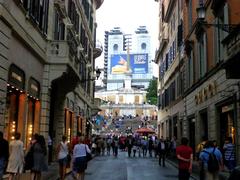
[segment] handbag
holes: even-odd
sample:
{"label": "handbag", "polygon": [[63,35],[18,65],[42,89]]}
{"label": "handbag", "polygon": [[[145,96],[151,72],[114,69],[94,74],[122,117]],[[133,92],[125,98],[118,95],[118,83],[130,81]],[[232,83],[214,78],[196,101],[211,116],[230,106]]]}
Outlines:
{"label": "handbag", "polygon": [[92,157],[91,153],[88,153],[86,147],[86,146],[85,144],[86,156],[87,161],[89,161],[93,158]]}

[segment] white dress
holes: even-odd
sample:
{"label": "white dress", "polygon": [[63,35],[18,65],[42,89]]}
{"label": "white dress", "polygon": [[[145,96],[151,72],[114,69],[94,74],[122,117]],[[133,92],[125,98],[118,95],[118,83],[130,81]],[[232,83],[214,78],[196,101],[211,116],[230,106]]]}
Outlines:
{"label": "white dress", "polygon": [[24,155],[23,142],[20,140],[12,140],[14,141],[10,142],[9,149],[10,155],[7,168],[7,172],[12,173],[21,173],[23,172],[24,162]]}

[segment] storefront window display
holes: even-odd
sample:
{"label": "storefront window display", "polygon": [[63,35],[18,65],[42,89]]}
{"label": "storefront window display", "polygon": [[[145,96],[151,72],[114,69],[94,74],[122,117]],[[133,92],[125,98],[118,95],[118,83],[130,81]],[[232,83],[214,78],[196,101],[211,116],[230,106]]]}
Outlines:
{"label": "storefront window display", "polygon": [[67,141],[70,142],[72,138],[73,134],[74,122],[74,104],[71,100],[70,102],[68,98],[67,100],[67,108],[65,108],[65,133],[67,137]]}
{"label": "storefront window display", "polygon": [[29,145],[32,139],[32,135],[35,133],[39,132],[39,127],[40,109],[40,102],[39,98],[40,90],[40,86],[38,82],[32,78],[30,78],[29,82],[28,91],[28,95],[27,93],[28,99],[28,105],[27,124],[27,131],[26,138],[27,146]]}
{"label": "storefront window display", "polygon": [[9,140],[13,140],[14,138],[15,132],[19,132],[22,134],[24,131],[24,126],[23,128],[24,122],[24,110],[25,112],[24,106],[26,95],[24,91],[25,83],[25,75],[23,71],[15,65],[11,65],[9,69],[9,74],[7,88],[7,99],[6,104],[5,129],[8,141]]}
{"label": "storefront window display", "polygon": [[222,146],[224,143],[226,138],[231,137],[232,137],[233,141],[233,144],[235,144],[235,139],[236,135],[234,123],[234,105],[232,104],[228,105],[226,105],[221,107],[220,120],[220,145]]}

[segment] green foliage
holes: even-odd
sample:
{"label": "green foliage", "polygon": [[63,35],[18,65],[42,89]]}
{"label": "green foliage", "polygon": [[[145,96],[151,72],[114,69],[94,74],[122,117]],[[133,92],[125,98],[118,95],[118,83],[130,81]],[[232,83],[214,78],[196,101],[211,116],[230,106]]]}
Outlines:
{"label": "green foliage", "polygon": [[146,98],[148,103],[153,105],[157,105],[157,79],[155,78],[151,80],[147,89],[147,91]]}

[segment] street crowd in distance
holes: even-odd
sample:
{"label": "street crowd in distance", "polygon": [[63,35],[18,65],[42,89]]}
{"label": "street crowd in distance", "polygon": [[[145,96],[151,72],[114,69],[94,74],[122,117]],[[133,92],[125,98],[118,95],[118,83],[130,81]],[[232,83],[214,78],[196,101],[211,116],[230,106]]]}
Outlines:
{"label": "street crowd in distance", "polygon": [[[165,159],[167,158],[178,161],[178,176],[180,180],[189,179],[193,169],[193,161],[197,162],[200,169],[199,179],[205,180],[218,179],[219,171],[229,171],[231,174],[229,180],[234,180],[239,177],[239,171],[235,171],[236,159],[234,150],[235,148],[231,137],[227,138],[223,148],[218,147],[215,141],[211,141],[203,137],[203,141],[198,145],[195,153],[188,144],[188,139],[184,137],[181,140],[181,145],[177,146],[176,138],[174,136],[171,140],[168,138],[164,139],[162,136],[159,140],[155,135],[130,135],[126,136],[108,135],[94,135],[90,138],[83,137],[81,133],[76,133],[78,134],[69,141],[67,141],[67,136],[62,136],[62,140],[59,143],[56,150],[56,158],[59,165],[59,179],[64,180],[66,176],[66,170],[70,168],[72,172],[71,175],[73,179],[79,179],[83,180],[85,175],[85,171],[87,168],[87,163],[95,156],[111,156],[118,157],[118,151],[126,152],[129,158],[158,158],[159,166],[166,167]],[[36,180],[41,180],[41,173],[48,170],[47,157],[48,156],[46,143],[44,137],[38,134],[33,135],[29,149],[24,153],[23,143],[20,138],[22,134],[18,133],[15,134],[15,139],[9,143],[3,137],[3,133],[0,131],[0,179],[2,179],[4,173],[7,173],[9,180],[20,177],[27,170],[31,171],[31,179]]]}

